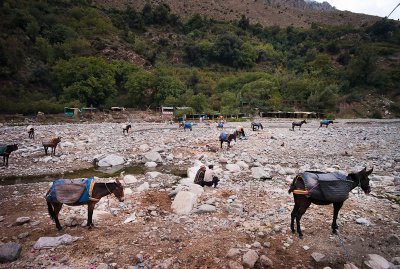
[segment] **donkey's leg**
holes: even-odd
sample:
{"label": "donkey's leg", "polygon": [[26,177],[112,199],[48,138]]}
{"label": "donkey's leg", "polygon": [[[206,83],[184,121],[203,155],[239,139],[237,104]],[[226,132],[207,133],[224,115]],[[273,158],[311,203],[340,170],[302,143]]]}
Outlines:
{"label": "donkey's leg", "polygon": [[337,222],[337,220],[338,214],[343,204],[343,202],[339,202],[337,203],[333,203],[334,207],[334,211],[332,225],[331,224],[333,234],[336,234],[337,232],[338,227]]}
{"label": "donkey's leg", "polygon": [[300,197],[301,201],[300,203],[299,201],[299,209],[296,216],[297,233],[298,233],[300,238],[304,237],[303,236],[303,232],[302,234],[300,222],[303,215],[306,211],[310,205],[311,203],[305,196],[304,197]]}
{"label": "donkey's leg", "polygon": [[91,202],[89,202],[88,205],[88,216],[87,225],[89,228],[90,230],[93,226],[94,227],[92,220],[93,212],[95,205],[95,203]]}
{"label": "donkey's leg", "polygon": [[221,141],[220,139],[221,148],[222,150],[223,143],[222,139]]}
{"label": "donkey's leg", "polygon": [[56,224],[56,228],[60,231],[62,228],[59,221],[58,216],[63,204],[61,203],[52,203],[53,208],[54,212],[54,219]]}
{"label": "donkey's leg", "polygon": [[46,156],[47,154],[48,147],[44,147],[45,153]]}
{"label": "donkey's leg", "polygon": [[291,222],[290,226],[292,233],[295,233],[294,223],[295,219],[296,218],[298,213],[299,207],[297,203],[296,202],[291,213]]}

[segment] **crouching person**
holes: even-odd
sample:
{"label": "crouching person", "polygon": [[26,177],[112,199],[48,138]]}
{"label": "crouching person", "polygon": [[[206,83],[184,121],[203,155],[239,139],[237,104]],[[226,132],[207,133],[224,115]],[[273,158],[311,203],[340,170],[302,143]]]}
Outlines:
{"label": "crouching person", "polygon": [[202,165],[196,174],[195,178],[194,183],[199,185],[203,187],[206,186],[214,186],[214,188],[216,188],[218,184],[219,180],[217,176],[215,176],[213,168],[213,165],[209,165],[207,169],[205,166],[206,165]]}

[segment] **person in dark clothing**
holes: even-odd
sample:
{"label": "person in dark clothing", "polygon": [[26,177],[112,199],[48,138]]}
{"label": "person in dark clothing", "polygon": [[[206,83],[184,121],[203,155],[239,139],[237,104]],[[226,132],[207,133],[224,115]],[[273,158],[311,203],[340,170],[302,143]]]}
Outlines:
{"label": "person in dark clothing", "polygon": [[204,181],[204,177],[205,175],[206,169],[205,165],[201,165],[200,169],[197,171],[194,181],[195,184],[202,185]]}

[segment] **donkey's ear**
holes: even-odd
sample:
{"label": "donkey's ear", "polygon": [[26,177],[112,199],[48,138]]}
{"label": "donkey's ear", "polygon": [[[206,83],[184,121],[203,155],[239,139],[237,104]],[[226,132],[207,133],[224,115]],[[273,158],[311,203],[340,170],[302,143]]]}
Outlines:
{"label": "donkey's ear", "polygon": [[371,170],[366,171],[367,176],[368,176],[373,172],[373,168],[369,169]]}

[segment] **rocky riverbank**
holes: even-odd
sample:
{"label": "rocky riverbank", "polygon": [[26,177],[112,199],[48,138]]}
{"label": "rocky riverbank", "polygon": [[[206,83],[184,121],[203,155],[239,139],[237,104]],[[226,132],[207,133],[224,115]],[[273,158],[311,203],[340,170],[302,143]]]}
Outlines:
{"label": "rocky riverbank", "polygon": [[[35,125],[36,140],[30,140],[24,126],[13,127],[3,126],[0,130],[1,141],[5,143],[19,142],[19,149],[10,156],[9,167],[0,169],[0,178],[35,175],[58,174],[93,167],[93,162],[106,167],[142,165],[151,170],[161,166],[188,168],[188,178],[181,178],[166,172],[151,172],[125,176],[126,204],[120,204],[110,196],[101,200],[95,211],[95,230],[85,229],[86,207],[64,207],[60,214],[63,231],[57,232],[47,213],[47,208],[43,196],[47,188],[47,183],[9,185],[1,187],[0,236],[2,243],[14,242],[21,246],[21,252],[15,262],[0,264],[1,268],[132,268],[143,265],[149,268],[267,268],[341,268],[351,261],[360,268],[363,262],[377,258],[366,254],[377,254],[398,265],[400,237],[400,208],[398,204],[400,193],[400,159],[399,144],[400,122],[393,120],[340,120],[327,128],[319,128],[319,123],[315,120],[303,125],[301,129],[290,130],[291,120],[263,120],[264,131],[250,131],[250,122],[244,123],[247,139],[231,143],[233,148],[219,150],[218,133],[215,126],[195,125],[190,133],[167,123],[133,123],[129,135],[123,135],[121,124],[109,123],[42,125]],[[342,242],[330,233],[332,206],[311,206],[302,220],[305,238],[301,240],[289,232],[290,213],[294,201],[286,191],[295,174],[303,170],[341,171],[345,173],[364,167],[375,167],[371,179],[372,194],[368,197],[355,189],[341,211],[339,219]],[[219,188],[203,188],[190,184],[200,163],[212,163],[221,180]],[[40,249],[34,247],[39,238],[63,236],[67,234],[77,239],[69,244]],[[55,156],[44,156],[41,140],[59,135],[62,139]],[[179,205],[179,193],[189,193],[183,203]],[[225,130],[232,130],[239,124],[228,123]],[[30,219],[22,224],[16,220],[22,216]]]}

